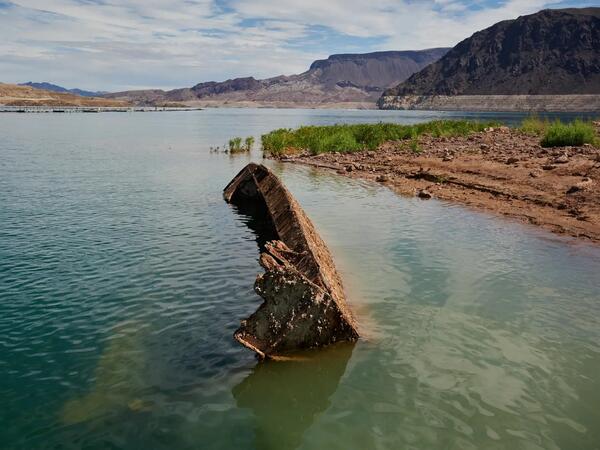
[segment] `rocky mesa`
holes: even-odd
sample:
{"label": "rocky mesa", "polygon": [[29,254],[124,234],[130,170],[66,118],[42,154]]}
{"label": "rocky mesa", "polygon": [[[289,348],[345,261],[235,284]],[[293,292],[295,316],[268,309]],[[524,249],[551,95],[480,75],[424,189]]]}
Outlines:
{"label": "rocky mesa", "polygon": [[154,90],[127,91],[108,94],[104,98],[126,100],[141,105],[159,105],[174,102],[191,106],[245,106],[310,107],[345,106],[373,107],[385,89],[396,85],[428,65],[436,61],[448,51],[445,47],[419,51],[391,51],[362,54],[345,54],[333,55],[326,59],[313,62],[307,71],[298,75],[282,76],[259,80],[252,77],[237,78],[221,82],[215,81],[200,83],[190,88],[175,89],[170,91]]}

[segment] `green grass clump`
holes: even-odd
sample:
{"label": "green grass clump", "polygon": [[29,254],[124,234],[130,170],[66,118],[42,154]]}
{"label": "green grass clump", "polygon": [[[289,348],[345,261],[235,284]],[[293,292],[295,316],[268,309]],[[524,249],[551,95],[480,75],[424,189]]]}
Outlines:
{"label": "green grass clump", "polygon": [[248,152],[253,148],[255,142],[255,138],[252,136],[248,136],[250,137],[246,137],[244,143],[244,150]]}
{"label": "green grass clump", "polygon": [[236,137],[231,139],[230,139],[228,143],[228,148],[230,153],[236,153],[241,152],[243,151],[242,146],[242,138],[240,137]]}
{"label": "green grass clump", "polygon": [[551,124],[551,122],[547,119],[542,119],[538,117],[533,116],[527,118],[523,120],[520,128],[519,129],[526,134],[536,136],[541,136],[546,133]]}
{"label": "green grass clump", "polygon": [[549,125],[541,141],[541,145],[544,147],[581,146],[584,144],[598,144],[598,140],[594,126],[589,122],[585,122],[581,120],[575,120],[574,122],[568,123],[563,123],[559,121],[555,121]]}
{"label": "green grass clump", "polygon": [[411,150],[415,153],[421,153],[422,150],[419,145],[418,135],[417,131],[413,128],[411,138],[409,146]]}
{"label": "green grass clump", "polygon": [[351,152],[376,149],[383,143],[387,141],[411,140],[410,146],[413,151],[418,152],[418,136],[426,134],[438,137],[465,136],[474,132],[482,131],[487,127],[498,125],[494,123],[485,123],[457,120],[439,120],[426,123],[411,125],[404,125],[387,123],[321,126],[305,126],[294,130],[290,129],[279,129],[263,135],[261,139],[263,151],[267,154],[275,156],[302,151],[307,151],[314,155],[327,152]]}
{"label": "green grass clump", "polygon": [[236,137],[229,140],[228,145],[228,152],[232,154],[246,152],[252,151],[251,150],[254,145],[255,141],[254,137],[250,136],[245,138],[244,140],[240,137]]}

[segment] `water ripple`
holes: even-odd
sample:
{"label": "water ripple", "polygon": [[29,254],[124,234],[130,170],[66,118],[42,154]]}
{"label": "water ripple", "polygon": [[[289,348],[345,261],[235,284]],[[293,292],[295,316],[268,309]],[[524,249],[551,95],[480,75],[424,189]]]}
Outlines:
{"label": "water ripple", "polygon": [[399,197],[383,187],[305,168],[271,163],[312,218],[334,254],[365,337],[355,346],[337,346],[300,361],[260,364],[231,338],[235,329],[261,302],[251,288],[259,269],[256,239],[241,217],[221,200],[221,187],[250,159],[208,154],[209,145],[220,145],[233,135],[258,135],[273,128],[300,124],[389,120],[412,122],[429,118],[431,113],[215,110],[186,114],[34,116],[5,115],[0,122],[0,224],[0,394],[2,398],[0,441],[4,448],[462,448],[596,448],[599,438],[600,312],[599,291],[600,252],[450,204]]}

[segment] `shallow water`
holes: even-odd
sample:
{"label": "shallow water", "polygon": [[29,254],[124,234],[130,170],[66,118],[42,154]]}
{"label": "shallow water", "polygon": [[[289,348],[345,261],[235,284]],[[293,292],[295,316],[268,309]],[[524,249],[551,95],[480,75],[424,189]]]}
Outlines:
{"label": "shallow water", "polygon": [[[241,216],[221,200],[221,188],[250,160],[260,160],[259,153],[233,158],[208,151],[233,136],[259,135],[276,127],[315,123],[381,121],[413,122],[451,114],[407,112],[285,110],[208,110],[179,113],[68,115],[1,115],[0,122],[0,431],[1,448],[165,448],[382,449],[386,448],[596,449],[600,442],[600,249],[451,204],[399,197],[383,187],[307,168],[268,162],[299,200],[331,248],[366,338],[353,345],[342,345],[312,354],[308,360],[260,364],[230,337],[241,319],[255,310],[260,301],[251,288],[259,269],[256,239]],[[500,115],[505,122],[518,121],[519,115]]]}

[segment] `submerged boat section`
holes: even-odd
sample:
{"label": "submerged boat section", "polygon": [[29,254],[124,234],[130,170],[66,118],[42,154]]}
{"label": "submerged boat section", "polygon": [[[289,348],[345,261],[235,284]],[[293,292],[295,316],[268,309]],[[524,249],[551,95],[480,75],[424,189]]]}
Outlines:
{"label": "submerged boat section", "polygon": [[359,336],[356,324],[347,304],[341,279],[335,267],[331,254],[310,220],[297,202],[278,177],[265,166],[252,163],[244,168],[229,184],[224,191],[224,198],[228,202],[250,212],[262,224],[259,233],[267,237],[261,247],[260,263],[266,272],[256,277],[255,290],[264,300],[256,312],[244,321],[234,335],[235,339],[262,357],[276,357],[306,349],[325,346],[340,341],[356,341]]}

